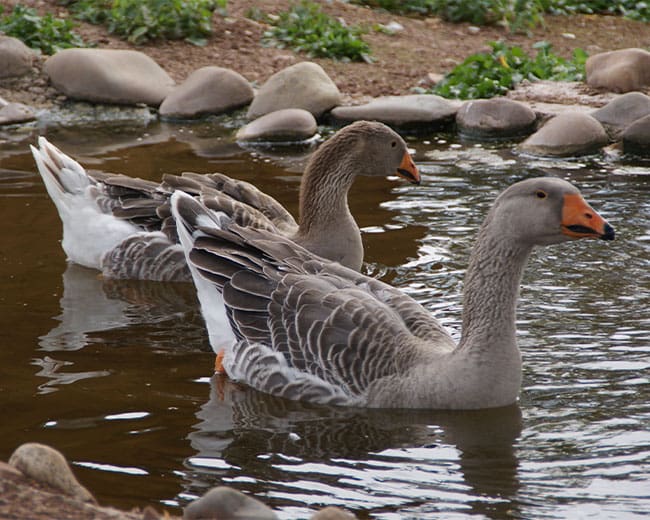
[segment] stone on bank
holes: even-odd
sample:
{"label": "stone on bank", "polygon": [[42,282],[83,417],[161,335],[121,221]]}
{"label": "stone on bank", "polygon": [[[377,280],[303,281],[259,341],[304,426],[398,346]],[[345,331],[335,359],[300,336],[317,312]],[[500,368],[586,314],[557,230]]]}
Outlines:
{"label": "stone on bank", "polygon": [[250,141],[289,142],[304,141],[314,136],[317,132],[317,122],[313,115],[309,112],[303,109],[290,108],[276,111],[267,114],[253,121],[247,125],[239,129],[236,135],[237,141]]}

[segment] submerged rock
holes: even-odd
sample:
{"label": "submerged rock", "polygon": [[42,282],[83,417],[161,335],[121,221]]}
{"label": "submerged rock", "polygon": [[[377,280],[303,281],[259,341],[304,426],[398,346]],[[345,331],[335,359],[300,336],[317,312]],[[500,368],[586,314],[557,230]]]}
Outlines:
{"label": "submerged rock", "polygon": [[161,116],[171,118],[194,118],[210,114],[216,115],[236,109],[250,103],[254,96],[254,92],[248,81],[241,74],[229,69],[213,66],[208,66],[196,70],[181,84],[172,90],[160,105],[159,112]]}
{"label": "submerged rock", "polygon": [[524,152],[536,155],[561,157],[587,155],[595,153],[608,143],[608,137],[602,125],[595,118],[580,112],[567,112],[552,118],[540,129],[519,145],[519,149]]}
{"label": "submerged rock", "polygon": [[596,54],[588,58],[585,65],[587,84],[593,87],[606,89],[615,92],[627,92],[644,89],[650,85],[650,52],[640,48],[630,48]]}
{"label": "submerged rock", "polygon": [[650,156],[650,115],[638,119],[624,130],[622,134],[623,151],[626,153],[630,153],[638,155]]}
{"label": "submerged rock", "polygon": [[536,123],[536,115],[532,109],[523,103],[500,97],[468,101],[461,106],[456,115],[456,122],[460,133],[465,136],[473,138],[487,138],[494,139],[515,137],[529,134],[533,130]]}
{"label": "submerged rock", "polygon": [[58,451],[46,445],[35,443],[26,443],[17,448],[9,459],[9,464],[17,469],[27,476],[56,488],[62,492],[84,502],[97,503],[89,491],[78,482],[63,455]]}
{"label": "submerged rock", "polygon": [[209,519],[230,520],[245,519],[268,520],[277,520],[277,516],[271,509],[258,500],[228,487],[217,487],[212,489],[200,498],[192,502],[185,508],[183,518],[187,520]]}
{"label": "submerged rock", "polygon": [[321,117],[325,112],[341,103],[342,97],[337,87],[322,68],[314,62],[302,62],[286,68],[271,76],[260,88],[249,108],[247,115],[248,119],[254,119],[274,111],[287,108],[299,108],[309,111],[317,118]]}
{"label": "submerged rock", "polygon": [[0,125],[4,125],[13,124],[31,121],[36,119],[36,112],[30,107],[21,103],[9,102],[11,103],[2,104],[3,101],[0,97]]}
{"label": "submerged rock", "polygon": [[333,109],[330,114],[336,123],[347,123],[359,120],[372,120],[399,127],[425,126],[432,130],[440,127],[452,121],[458,109],[456,104],[439,96],[430,94],[421,94],[419,95],[389,96],[376,98],[364,105],[350,106],[340,106]]}
{"label": "submerged rock", "polygon": [[54,86],[67,96],[76,99],[94,102],[124,104],[137,104],[142,103],[153,106],[158,106],[170,92],[175,83],[171,78],[152,58],[141,52],[129,50],[73,48],[62,50],[46,60],[44,70]]}
{"label": "submerged rock", "polygon": [[236,138],[240,141],[260,141],[283,142],[303,141],[312,137],[317,133],[317,124],[316,120],[312,114],[306,110],[293,108],[275,111],[267,114],[257,119],[240,129],[237,133]]}

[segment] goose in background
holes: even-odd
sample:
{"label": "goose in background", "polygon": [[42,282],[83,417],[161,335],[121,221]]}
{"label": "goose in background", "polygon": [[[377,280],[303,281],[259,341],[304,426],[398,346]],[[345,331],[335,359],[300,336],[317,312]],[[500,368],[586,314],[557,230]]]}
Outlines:
{"label": "goose in background", "polygon": [[534,178],[515,183],[498,196],[479,230],[464,281],[461,339],[458,345],[430,313],[398,289],[310,253],[290,239],[264,229],[246,228],[179,191],[172,196],[172,209],[181,242],[197,286],[203,314],[208,321],[214,308],[210,296],[220,295],[236,340],[227,346],[223,363],[228,376],[264,392],[294,400],[337,405],[390,408],[479,409],[511,405],[517,400],[522,378],[522,359],[516,340],[516,308],[523,269],[533,248],[585,238],[614,239],[614,230],[584,199],[576,187],[559,178]]}
{"label": "goose in background", "polygon": [[31,147],[40,174],[63,223],[63,248],[69,260],[84,266],[101,270],[106,278],[168,281],[192,281],[169,211],[169,198],[174,190],[180,190],[195,196],[202,192],[211,194],[210,207],[226,214],[241,226],[262,228],[271,233],[285,236],[316,254],[356,270],[362,266],[363,250],[360,231],[348,207],[347,194],[357,176],[382,176],[399,175],[416,184],[421,180],[402,137],[382,123],[361,121],[342,128],[312,154],[302,178],[300,190],[300,220],[298,224],[282,205],[247,182],[233,179],[219,173],[203,175],[192,173],[164,176],[162,184],[118,174],[89,173],[78,163],[42,137],[38,140],[39,148]]}

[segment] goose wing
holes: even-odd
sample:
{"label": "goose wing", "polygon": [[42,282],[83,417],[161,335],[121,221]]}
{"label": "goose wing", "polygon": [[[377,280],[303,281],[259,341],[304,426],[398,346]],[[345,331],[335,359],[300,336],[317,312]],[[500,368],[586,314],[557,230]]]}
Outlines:
{"label": "goose wing", "polygon": [[370,385],[383,378],[400,377],[422,358],[423,331],[434,332],[445,345],[452,339],[424,309],[394,288],[311,254],[290,240],[262,229],[243,228],[212,212],[198,202],[180,193],[174,195],[172,204],[178,226],[184,226],[193,240],[186,254],[197,275],[213,283],[215,291],[221,291],[230,323],[236,338],[234,345],[226,355],[224,366],[231,376],[263,391],[288,398],[333,404],[364,405]]}

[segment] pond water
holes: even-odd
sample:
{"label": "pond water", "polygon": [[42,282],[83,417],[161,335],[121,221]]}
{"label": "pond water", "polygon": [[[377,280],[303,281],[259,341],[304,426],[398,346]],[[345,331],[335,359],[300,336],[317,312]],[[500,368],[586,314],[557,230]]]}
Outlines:
{"label": "pond water", "polygon": [[605,160],[545,161],[515,156],[510,146],[492,147],[460,142],[442,134],[409,138],[424,181],[418,188],[393,179],[359,178],[350,195],[352,211],[363,230],[368,272],[402,288],[431,310],[458,336],[462,279],[475,231],[497,193],[516,180],[535,175],[558,175],[573,181],[617,230],[616,242],[585,241],[539,250],[531,259],[523,281],[518,317],[519,340],[524,360],[524,380],[519,404],[505,409],[457,413],[426,411],[374,411],[305,405],[270,397],[210,374],[213,359],[191,285],[105,281],[94,271],[67,264],[60,246],[61,226],[27,149],[41,133],[88,168],[159,180],[164,173],[219,171],[252,182],[296,212],[300,173],[309,150],[242,149],[231,140],[230,122],[204,124],[85,128],[47,127],[0,132],[0,459],[6,460],[21,442],[41,441],[63,451],[80,479],[103,504],[125,508],[148,505],[174,513],[213,486],[225,484],[255,496],[276,509],[283,519],[305,518],[324,505],[340,505],[362,518],[385,519],[410,518],[646,518],[650,507],[650,165]]}

